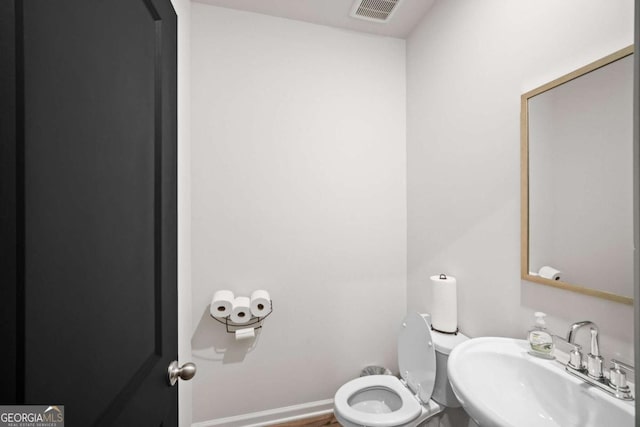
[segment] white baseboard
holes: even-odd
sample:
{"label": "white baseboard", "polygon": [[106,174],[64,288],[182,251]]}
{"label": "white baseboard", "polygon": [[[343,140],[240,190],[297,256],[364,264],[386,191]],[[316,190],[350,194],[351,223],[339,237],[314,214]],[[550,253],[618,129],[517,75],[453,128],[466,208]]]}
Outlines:
{"label": "white baseboard", "polygon": [[328,414],[333,411],[333,399],[312,402],[269,410],[228,417],[193,423],[191,427],[212,427],[216,426],[233,427],[264,427]]}

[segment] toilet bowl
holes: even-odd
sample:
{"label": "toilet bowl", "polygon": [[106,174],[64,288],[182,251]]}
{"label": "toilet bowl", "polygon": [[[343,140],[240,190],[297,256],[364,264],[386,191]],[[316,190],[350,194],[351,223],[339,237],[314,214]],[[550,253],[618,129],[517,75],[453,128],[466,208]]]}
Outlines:
{"label": "toilet bowl", "polygon": [[339,388],[334,397],[334,414],[339,423],[346,427],[410,427],[415,426],[443,411],[447,407],[460,407],[459,403],[450,390],[450,385],[446,376],[446,360],[452,347],[469,338],[461,334],[453,335],[446,335],[431,331],[429,315],[421,315],[417,313],[409,313],[403,322],[398,337],[398,362],[402,379],[389,375],[374,375],[361,377],[350,381]]}

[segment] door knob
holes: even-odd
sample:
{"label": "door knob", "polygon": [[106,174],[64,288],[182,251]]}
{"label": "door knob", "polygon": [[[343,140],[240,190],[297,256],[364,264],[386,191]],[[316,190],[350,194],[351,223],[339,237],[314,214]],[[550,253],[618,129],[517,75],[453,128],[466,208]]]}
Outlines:
{"label": "door knob", "polygon": [[179,366],[177,361],[172,361],[168,368],[168,380],[170,385],[174,387],[179,377],[183,380],[189,380],[195,376],[196,372],[196,365],[193,363],[186,363],[181,366]]}

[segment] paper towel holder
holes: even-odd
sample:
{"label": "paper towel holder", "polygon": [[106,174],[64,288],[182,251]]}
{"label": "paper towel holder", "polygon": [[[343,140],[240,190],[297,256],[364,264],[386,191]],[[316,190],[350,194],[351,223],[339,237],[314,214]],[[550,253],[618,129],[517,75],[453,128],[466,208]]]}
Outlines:
{"label": "paper towel holder", "polygon": [[431,325],[430,329],[433,331],[444,334],[451,335],[457,335],[459,331],[459,328],[455,328],[457,329],[453,332],[448,332],[439,330],[435,328]]}
{"label": "paper towel holder", "polygon": [[218,322],[226,326],[226,332],[232,334],[236,332],[237,330],[252,327],[256,330],[262,328],[262,323],[273,311],[273,304],[272,300],[269,300],[270,310],[265,316],[259,317],[252,316],[249,322],[240,324],[230,321],[230,315],[222,318],[215,317],[210,314],[211,317]]}
{"label": "paper towel holder", "polygon": [[[459,328],[456,327],[456,330],[452,332],[442,331],[433,327],[434,326],[430,325],[431,330],[437,332],[450,335],[457,335],[459,331]],[[439,279],[442,280],[446,280],[447,278],[446,274],[443,273],[439,275]]]}

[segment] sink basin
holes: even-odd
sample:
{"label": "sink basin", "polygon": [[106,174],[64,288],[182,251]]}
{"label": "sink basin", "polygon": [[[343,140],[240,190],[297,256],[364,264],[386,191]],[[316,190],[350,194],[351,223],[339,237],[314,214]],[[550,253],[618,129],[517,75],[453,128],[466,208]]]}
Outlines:
{"label": "sink basin", "polygon": [[448,374],[454,392],[466,411],[480,426],[511,427],[591,427],[614,426],[619,427],[634,426],[635,411],[633,401],[619,400],[569,374],[558,361],[541,359],[528,354],[528,341],[505,338],[475,338],[460,344],[451,352],[448,362]]}

